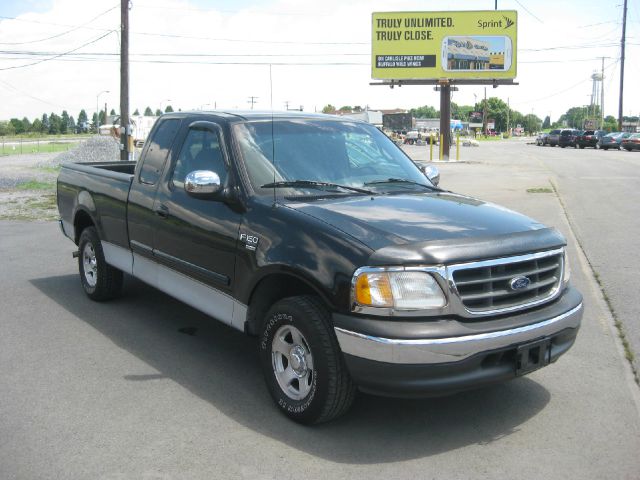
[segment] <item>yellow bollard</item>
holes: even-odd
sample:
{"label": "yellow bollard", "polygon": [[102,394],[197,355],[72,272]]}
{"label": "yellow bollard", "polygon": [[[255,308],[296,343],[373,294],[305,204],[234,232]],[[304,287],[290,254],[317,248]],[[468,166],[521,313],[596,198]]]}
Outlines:
{"label": "yellow bollard", "polygon": [[431,135],[429,136],[430,154],[430,161],[433,161],[433,135]]}
{"label": "yellow bollard", "polygon": [[460,150],[460,135],[458,132],[456,142],[456,161],[459,161],[460,159],[460,154],[459,156]]}
{"label": "yellow bollard", "polygon": [[443,134],[440,134],[439,140],[439,160],[441,160],[442,162],[443,156]]}

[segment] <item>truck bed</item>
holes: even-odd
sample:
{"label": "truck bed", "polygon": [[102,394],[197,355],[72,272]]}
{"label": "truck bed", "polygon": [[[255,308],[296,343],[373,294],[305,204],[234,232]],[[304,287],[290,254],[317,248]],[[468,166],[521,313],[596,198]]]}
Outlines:
{"label": "truck bed", "polygon": [[87,163],[71,163],[63,164],[58,178],[57,191],[58,208],[60,213],[65,234],[73,240],[77,241],[74,225],[79,215],[88,215],[93,221],[102,239],[120,246],[128,248],[128,237],[126,220],[128,192],[133,178],[136,162],[91,162]]}

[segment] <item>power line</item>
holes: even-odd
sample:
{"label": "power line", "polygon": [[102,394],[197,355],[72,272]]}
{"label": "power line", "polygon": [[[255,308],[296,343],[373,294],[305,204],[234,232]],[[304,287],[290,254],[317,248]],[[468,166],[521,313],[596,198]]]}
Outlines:
{"label": "power line", "polygon": [[[547,96],[527,101],[517,102],[520,105],[524,104],[528,104],[537,102],[551,98],[566,92],[586,82],[591,81],[590,77],[585,79],[571,86],[562,90]],[[604,70],[608,70],[610,68],[615,66],[619,62],[617,60],[611,63],[607,66],[606,66]]]}
{"label": "power line", "polygon": [[15,69],[23,68],[36,65],[48,61],[55,60],[55,59],[63,56],[68,55],[80,49],[97,42],[112,33],[112,30],[93,40],[89,41],[78,47],[63,53],[61,53],[52,57],[39,60],[33,63],[15,66],[0,68],[0,71]]}
{"label": "power line", "polygon": [[101,13],[90,20],[84,23],[64,32],[51,36],[41,39],[28,41],[18,42],[0,42],[0,44],[7,45],[18,45],[38,43],[61,37],[82,28],[115,9],[119,6],[115,6]]}
{"label": "power line", "polygon": [[10,89],[23,95],[43,103],[59,108],[63,109],[65,108],[60,105],[56,104],[40,98],[23,91],[12,85],[2,80],[0,80],[0,84],[4,85],[5,87]]}
{"label": "power line", "polygon": [[519,0],[515,0],[517,4],[521,6],[526,12],[541,23],[544,23],[540,18],[535,15],[522,4]]}

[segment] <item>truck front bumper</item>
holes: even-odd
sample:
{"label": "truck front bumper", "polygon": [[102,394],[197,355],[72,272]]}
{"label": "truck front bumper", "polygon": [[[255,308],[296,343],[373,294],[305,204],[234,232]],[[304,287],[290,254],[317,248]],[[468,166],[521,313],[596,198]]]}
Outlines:
{"label": "truck front bumper", "polygon": [[[378,320],[334,314],[335,332],[349,370],[354,380],[362,390],[373,393],[394,396],[444,395],[509,379],[527,371],[520,366],[522,348],[532,342],[543,341],[545,358],[540,367],[555,361],[573,345],[578,331],[583,313],[582,296],[574,289],[570,289],[552,304],[533,311],[492,320],[464,323],[449,319],[433,319],[410,322],[394,320]],[[419,338],[420,332],[428,332]],[[492,322],[496,325],[491,329]]]}

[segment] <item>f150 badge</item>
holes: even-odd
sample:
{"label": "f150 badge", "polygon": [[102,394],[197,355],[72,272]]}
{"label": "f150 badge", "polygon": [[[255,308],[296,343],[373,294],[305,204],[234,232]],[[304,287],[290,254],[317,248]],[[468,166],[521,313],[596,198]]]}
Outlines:
{"label": "f150 badge", "polygon": [[244,233],[240,233],[240,242],[244,242],[245,246],[248,250],[255,251],[259,242],[259,237],[252,235],[251,235]]}

